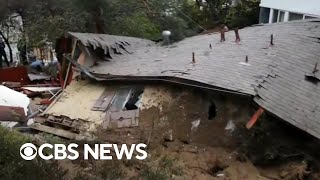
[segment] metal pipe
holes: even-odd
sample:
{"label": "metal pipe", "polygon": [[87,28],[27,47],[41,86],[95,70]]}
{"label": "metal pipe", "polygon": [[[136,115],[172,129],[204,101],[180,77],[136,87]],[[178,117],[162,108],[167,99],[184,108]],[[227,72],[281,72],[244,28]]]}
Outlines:
{"label": "metal pipe", "polygon": [[[38,111],[36,111],[30,115],[28,116],[27,116],[26,120],[28,120],[35,117],[44,111],[47,107],[48,106],[43,105],[41,106],[36,110]],[[49,100],[49,101],[56,97],[62,90],[61,88],[59,91],[52,96]]]}
{"label": "metal pipe", "polygon": [[70,61],[68,67],[67,71],[66,76],[64,80],[64,84],[63,89],[65,89],[67,84],[68,79],[71,66],[71,62]]}

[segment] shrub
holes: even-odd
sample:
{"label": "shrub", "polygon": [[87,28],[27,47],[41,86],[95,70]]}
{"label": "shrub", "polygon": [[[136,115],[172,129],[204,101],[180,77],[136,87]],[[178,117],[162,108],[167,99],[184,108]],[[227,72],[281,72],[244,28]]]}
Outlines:
{"label": "shrub", "polygon": [[28,138],[22,134],[14,131],[10,131],[0,126],[0,175],[1,179],[34,179],[32,180],[42,179],[45,177],[49,177],[54,180],[57,179],[64,179],[65,172],[61,169],[56,161],[45,161],[38,158],[33,159],[35,160],[29,161],[24,160],[20,156],[20,147],[25,143],[30,142],[30,138]]}

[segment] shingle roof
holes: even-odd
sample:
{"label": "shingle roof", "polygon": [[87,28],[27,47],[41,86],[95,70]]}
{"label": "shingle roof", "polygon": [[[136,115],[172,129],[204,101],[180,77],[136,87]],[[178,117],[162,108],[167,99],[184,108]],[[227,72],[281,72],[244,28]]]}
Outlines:
{"label": "shingle roof", "polygon": [[[113,35],[101,34],[83,33],[69,32],[70,35],[74,37],[78,40],[81,41],[82,44],[86,46],[92,46],[94,50],[95,49],[99,47],[103,49],[106,54],[107,54],[109,50],[111,54],[114,53],[112,49],[116,49],[118,52],[122,51],[129,54],[136,49],[139,48],[153,44],[154,44],[152,41],[133,37],[117,36]],[[121,48],[126,46],[125,50]]]}
{"label": "shingle roof", "polygon": [[[281,29],[284,32],[278,31],[282,38],[278,39],[272,60],[272,66],[270,66],[270,73],[275,76],[268,76],[257,88],[257,95],[254,100],[263,107],[274,114],[290,123],[319,138],[320,138],[320,83],[312,82],[306,79],[306,75],[312,74],[314,70],[315,64],[320,62],[320,24],[318,20],[314,22],[299,22],[289,23],[281,25]],[[317,72],[313,75],[317,76]]]}
{"label": "shingle roof", "polygon": [[[254,100],[268,111],[315,136],[320,138],[320,85],[305,79],[307,74],[312,74],[316,63],[320,61],[320,21],[316,20],[300,21],[250,27],[240,30],[241,44],[234,44],[235,38],[234,32],[226,32],[226,42],[220,43],[220,34],[208,34],[192,37],[166,47],[161,46],[150,41],[136,38],[116,36],[72,33],[74,37],[80,39],[85,46],[99,44],[104,50],[119,42],[128,41],[132,43],[126,44],[122,43],[125,47],[119,50],[120,54],[109,53],[112,58],[105,61],[99,61],[99,65],[88,68],[93,73],[101,77],[108,78],[122,77],[131,78],[167,79],[168,77],[200,83],[207,86],[221,88],[236,92],[243,93],[255,96]],[[272,33],[274,37],[274,45],[270,47],[270,37]],[[192,52],[195,52],[195,63],[192,63]],[[248,56],[248,63],[244,62]]]}

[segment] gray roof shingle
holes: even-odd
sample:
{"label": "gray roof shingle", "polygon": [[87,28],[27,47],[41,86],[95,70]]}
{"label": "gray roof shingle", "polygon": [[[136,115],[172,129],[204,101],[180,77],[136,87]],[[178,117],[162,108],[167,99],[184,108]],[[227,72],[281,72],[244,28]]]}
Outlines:
{"label": "gray roof shingle", "polygon": [[[86,46],[101,47],[107,52],[109,48],[117,48],[118,44],[123,44],[124,48],[118,48],[122,55],[109,52],[112,58],[105,61],[100,61],[98,66],[89,67],[89,71],[97,75],[104,75],[105,78],[126,77],[163,79],[170,77],[197,82],[211,87],[215,87],[255,96],[254,100],[268,111],[288,122],[319,138],[320,138],[320,83],[315,83],[306,79],[306,75],[312,74],[316,63],[320,63],[320,20],[297,21],[267,25],[262,25],[240,29],[241,44],[234,44],[235,38],[234,32],[226,32],[226,42],[220,43],[220,34],[206,34],[192,37],[166,47],[154,43],[148,40],[128,37],[106,35],[71,33],[71,35],[78,39]],[[274,34],[274,45],[270,46],[270,35]],[[195,63],[192,63],[192,52],[195,52]],[[244,63],[247,55],[249,62]],[[317,71],[314,77],[320,77]],[[208,46],[212,44],[212,49]]]}

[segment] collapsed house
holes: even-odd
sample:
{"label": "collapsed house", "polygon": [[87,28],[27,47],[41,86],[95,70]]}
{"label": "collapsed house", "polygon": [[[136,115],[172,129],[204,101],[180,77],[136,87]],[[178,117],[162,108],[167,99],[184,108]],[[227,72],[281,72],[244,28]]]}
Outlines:
{"label": "collapsed house", "polygon": [[157,128],[164,128],[162,135],[166,136],[169,140],[176,137],[186,140],[212,144],[215,133],[228,135],[240,122],[246,122],[251,118],[247,126],[249,129],[264,111],[271,114],[320,139],[320,89],[319,85],[320,77],[319,66],[320,32],[320,21],[315,19],[268,25],[259,25],[239,30],[239,34],[236,39],[234,32],[225,32],[223,40],[219,33],[199,35],[168,46],[164,46],[148,40],[131,37],[83,33],[68,33],[75,43],[72,54],[64,57],[72,66],[73,81],[47,109],[42,115],[44,118],[31,126],[32,128],[69,138],[80,139],[95,131],[99,127],[103,129],[115,129],[140,127],[141,131],[147,131],[147,127],[155,127],[155,123],[147,121],[151,119],[158,122]]}

